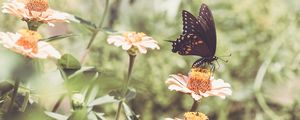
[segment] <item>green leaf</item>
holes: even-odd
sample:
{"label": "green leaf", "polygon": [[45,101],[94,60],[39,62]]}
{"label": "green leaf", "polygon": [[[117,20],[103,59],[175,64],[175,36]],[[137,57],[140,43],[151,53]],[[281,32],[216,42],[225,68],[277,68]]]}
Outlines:
{"label": "green leaf", "polygon": [[123,99],[123,91],[120,89],[116,89],[111,91],[107,94],[114,97],[114,99],[120,100]]}
{"label": "green leaf", "polygon": [[90,28],[95,30],[96,28],[97,30],[97,26],[93,23],[84,19],[77,16],[75,16],[75,19],[79,21],[81,24],[85,25]]}
{"label": "green leaf", "polygon": [[126,117],[128,120],[139,120],[138,115],[135,114],[125,102],[123,102],[122,105],[123,106]]}
{"label": "green leaf", "polygon": [[60,58],[62,59],[58,60],[58,65],[60,66],[67,76],[68,76],[72,74],[81,68],[81,64],[80,63],[76,58],[69,54],[65,54]]}
{"label": "green leaf", "polygon": [[101,97],[100,97],[94,100],[88,104],[89,107],[96,106],[96,105],[100,105],[110,103],[115,103],[119,101],[121,101],[117,99],[116,100],[114,96],[106,95]]}
{"label": "green leaf", "polygon": [[70,37],[77,36],[73,34],[66,34],[64,35],[59,35],[47,38],[41,39],[43,41],[50,42],[62,39]]}
{"label": "green leaf", "polygon": [[121,34],[119,32],[110,28],[104,27],[105,28],[101,28],[100,31],[105,32],[107,34]]}
{"label": "green leaf", "polygon": [[134,99],[136,96],[136,90],[133,88],[128,88],[128,89],[125,95],[125,99],[128,101]]}
{"label": "green leaf", "polygon": [[1,97],[2,95],[7,93],[8,92],[13,89],[13,84],[12,84],[7,81],[3,81],[5,82],[1,82],[0,85],[0,93]]}
{"label": "green leaf", "polygon": [[67,120],[88,120],[88,114],[87,109],[82,109],[80,110],[75,110],[72,114]]}
{"label": "green leaf", "polygon": [[57,113],[49,112],[45,111],[45,114],[52,118],[53,118],[57,120],[67,120],[68,118],[68,116],[62,115]]}
{"label": "green leaf", "polygon": [[98,119],[103,120],[108,120],[104,117],[104,113],[93,112],[97,117]]}
{"label": "green leaf", "polygon": [[76,71],[76,72],[69,76],[68,80],[65,83],[67,87],[70,91],[81,91],[82,89],[83,88],[92,83],[93,80],[98,79],[99,75],[99,73],[95,67],[85,67],[81,69]]}

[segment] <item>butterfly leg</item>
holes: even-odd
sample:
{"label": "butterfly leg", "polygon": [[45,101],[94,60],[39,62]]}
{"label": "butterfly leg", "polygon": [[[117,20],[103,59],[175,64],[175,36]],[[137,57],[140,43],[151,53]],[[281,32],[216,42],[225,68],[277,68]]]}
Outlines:
{"label": "butterfly leg", "polygon": [[212,73],[214,73],[215,69],[215,64],[213,63],[209,63],[211,70]]}

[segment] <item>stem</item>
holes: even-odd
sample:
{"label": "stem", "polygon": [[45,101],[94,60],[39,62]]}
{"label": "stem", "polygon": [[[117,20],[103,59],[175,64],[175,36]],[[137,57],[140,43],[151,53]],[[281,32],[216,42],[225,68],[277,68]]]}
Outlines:
{"label": "stem", "polygon": [[279,49],[282,46],[283,40],[284,39],[280,40],[279,40],[272,45],[269,55],[260,67],[256,75],[253,87],[255,96],[259,105],[264,112],[273,120],[278,120],[282,118],[279,116],[268,106],[266,101],[261,90],[261,87],[264,80],[264,78],[271,63],[273,59],[277,53]]}
{"label": "stem", "polygon": [[126,90],[128,86],[130,81],[130,77],[132,72],[133,67],[136,55],[133,55],[129,54],[129,63],[128,72],[127,76],[125,80],[126,80],[125,83],[123,90],[125,91],[126,94]]}
{"label": "stem", "polygon": [[197,109],[199,104],[198,103],[195,99],[194,102],[190,110],[190,112],[196,112]]}
{"label": "stem", "polygon": [[[128,72],[127,76],[125,80],[125,86],[124,84],[123,89],[122,91],[124,92],[123,95],[124,97],[127,91],[127,88],[129,84],[130,78],[132,71],[134,63],[134,62],[136,55],[127,54],[129,55],[129,63]],[[118,105],[118,110],[116,114],[116,119],[114,120],[118,120],[119,118],[122,105],[123,101],[121,100]]]}
{"label": "stem", "polygon": [[59,107],[61,103],[66,95],[67,94],[63,94],[59,99],[54,106],[52,110],[52,112],[56,112],[56,111]]}
{"label": "stem", "polygon": [[121,100],[118,105],[118,110],[117,111],[115,120],[119,120],[119,118],[121,111],[120,113],[123,101]]}
{"label": "stem", "polygon": [[18,90],[19,89],[20,81],[21,80],[16,80],[14,86],[12,97],[9,107],[8,111],[9,109],[9,112],[12,112],[15,99],[16,99]]}
{"label": "stem", "polygon": [[89,52],[90,48],[96,37],[99,31],[99,29],[101,29],[103,25],[104,21],[105,18],[107,13],[109,2],[109,0],[106,0],[105,2],[105,6],[102,17],[100,21],[99,26],[93,31],[91,39],[90,39],[88,44],[86,48],[86,50],[83,56],[82,55],[81,63],[83,64],[85,60],[87,55]]}

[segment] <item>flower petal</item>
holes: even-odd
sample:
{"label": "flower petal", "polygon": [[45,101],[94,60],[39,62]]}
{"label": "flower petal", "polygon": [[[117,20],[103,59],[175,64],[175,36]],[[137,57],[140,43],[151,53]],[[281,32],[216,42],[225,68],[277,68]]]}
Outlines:
{"label": "flower petal", "polygon": [[61,55],[57,50],[48,43],[43,41],[39,41],[38,44],[38,53],[32,55],[35,57],[40,58],[45,58],[43,59],[50,57],[58,59],[60,59]]}

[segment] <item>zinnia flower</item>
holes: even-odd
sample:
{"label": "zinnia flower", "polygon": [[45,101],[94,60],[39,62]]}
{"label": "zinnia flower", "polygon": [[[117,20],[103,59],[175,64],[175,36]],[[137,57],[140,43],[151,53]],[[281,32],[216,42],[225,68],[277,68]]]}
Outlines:
{"label": "zinnia flower", "polygon": [[28,22],[34,21],[38,22],[45,23],[51,26],[54,26],[53,22],[69,22],[69,20],[76,21],[77,21],[74,16],[67,13],[57,11],[49,8],[48,4],[48,0],[12,0],[3,4],[2,11],[4,13],[8,13],[20,18],[25,21]]}
{"label": "zinnia flower", "polygon": [[41,39],[41,35],[38,33],[34,31],[26,30],[22,30],[21,32],[17,33],[13,34],[15,33],[6,32],[8,33],[0,32],[0,44],[4,45],[3,46],[16,52],[32,58],[39,58],[43,59],[51,57],[54,58],[59,59],[61,56],[59,52],[48,43],[43,41],[38,41]]}
{"label": "zinnia flower", "polygon": [[130,32],[126,32],[121,36],[109,36],[108,40],[107,40],[109,44],[113,44],[118,47],[121,46],[122,46],[122,49],[126,50],[130,53],[131,53],[135,54],[139,52],[143,54],[146,54],[147,52],[147,48],[156,49],[160,49],[160,48],[157,43],[152,37],[146,36],[146,34],[142,33]]}
{"label": "zinnia flower", "polygon": [[198,112],[186,112],[184,115],[184,119],[176,118],[172,119],[174,118],[167,118],[164,120],[208,120],[208,118],[205,114]]}
{"label": "zinnia flower", "polygon": [[183,74],[174,75],[170,75],[166,82],[169,86],[168,89],[177,91],[185,93],[191,94],[194,99],[198,101],[199,100],[203,97],[214,96],[218,96],[222,98],[223,100],[226,96],[227,95],[231,95],[232,93],[230,84],[226,83],[221,79],[215,79],[211,76],[211,72],[210,69],[202,68],[192,68],[192,69],[188,76],[182,75]]}

